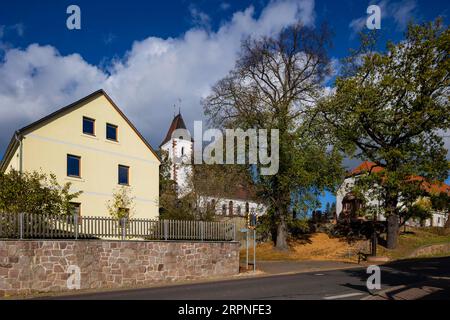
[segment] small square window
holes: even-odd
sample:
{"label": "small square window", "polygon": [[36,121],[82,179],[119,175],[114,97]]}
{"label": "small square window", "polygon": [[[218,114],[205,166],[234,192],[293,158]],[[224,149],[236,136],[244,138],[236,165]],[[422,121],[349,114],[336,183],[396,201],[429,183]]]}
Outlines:
{"label": "small square window", "polygon": [[121,185],[129,185],[129,167],[127,166],[119,165],[118,170],[118,183]]}
{"label": "small square window", "polygon": [[95,120],[87,117],[83,117],[83,132],[84,134],[95,135]]}
{"label": "small square window", "polygon": [[106,124],[106,138],[109,140],[117,141],[117,131],[118,127],[115,125],[110,124]]}
{"label": "small square window", "polygon": [[78,177],[80,177],[80,169],[81,157],[72,155],[67,155],[67,176]]}

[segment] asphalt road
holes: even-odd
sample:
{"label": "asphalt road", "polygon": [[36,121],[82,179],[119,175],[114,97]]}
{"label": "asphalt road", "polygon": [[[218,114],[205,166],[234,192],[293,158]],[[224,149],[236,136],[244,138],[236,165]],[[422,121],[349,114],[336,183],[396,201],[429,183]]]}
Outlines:
{"label": "asphalt road", "polygon": [[[370,294],[366,286],[367,277],[366,268],[357,268],[350,269],[271,276],[184,285],[175,285],[163,287],[92,293],[55,297],[48,297],[43,299],[58,299],[67,300],[86,299],[91,300],[116,299],[125,300],[129,299],[146,300],[213,300],[217,299],[226,300],[236,300],[259,299],[263,300],[292,299],[324,299],[328,300],[351,299],[362,299]],[[420,282],[433,277],[442,277],[448,281],[450,274],[450,258],[436,258],[390,264],[381,267],[381,290],[400,285]],[[447,291],[441,298],[450,298]]]}

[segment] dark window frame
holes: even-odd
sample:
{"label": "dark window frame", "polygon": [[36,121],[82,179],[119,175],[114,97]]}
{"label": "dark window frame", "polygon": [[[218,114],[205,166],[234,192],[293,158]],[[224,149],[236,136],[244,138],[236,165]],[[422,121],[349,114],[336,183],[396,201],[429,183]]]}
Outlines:
{"label": "dark window frame", "polygon": [[[118,142],[118,126],[110,123],[106,123],[106,139],[110,141]],[[108,127],[112,127],[114,128],[116,133],[115,134],[116,138],[115,139],[111,138],[108,137]]]}
{"label": "dark window frame", "polygon": [[[81,178],[81,156],[79,156],[71,154],[67,154],[66,161],[66,166],[67,168],[66,173],[68,177],[79,178]],[[69,174],[69,157],[75,158],[78,159],[78,175],[75,175]]]}
{"label": "dark window frame", "polygon": [[[89,135],[92,136],[96,136],[95,133],[96,129],[95,122],[96,120],[92,118],[85,116],[83,116],[82,123],[82,128],[83,134]],[[90,121],[92,121],[93,128],[93,132],[92,133],[88,132],[85,132],[84,127],[84,122],[85,120]]]}
{"label": "dark window frame", "polygon": [[[118,184],[121,185],[126,186],[130,186],[130,166],[122,165],[119,164],[118,167]],[[120,169],[122,168],[126,168],[127,170],[127,183],[121,183],[120,178]]]}

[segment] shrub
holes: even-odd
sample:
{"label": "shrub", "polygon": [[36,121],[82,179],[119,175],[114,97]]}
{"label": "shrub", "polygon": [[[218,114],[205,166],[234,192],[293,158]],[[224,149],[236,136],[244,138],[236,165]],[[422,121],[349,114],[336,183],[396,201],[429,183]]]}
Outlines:
{"label": "shrub", "polygon": [[51,214],[70,214],[72,209],[71,202],[75,199],[82,193],[81,191],[73,193],[70,192],[71,183],[69,182],[63,185],[58,184],[55,174],[49,175],[37,172],[25,172],[23,173],[13,170],[7,173],[0,173],[0,212],[13,213]]}

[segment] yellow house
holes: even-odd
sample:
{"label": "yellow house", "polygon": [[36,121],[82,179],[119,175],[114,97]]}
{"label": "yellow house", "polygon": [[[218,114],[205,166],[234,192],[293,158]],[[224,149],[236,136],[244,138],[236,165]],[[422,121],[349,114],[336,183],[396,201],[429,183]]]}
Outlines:
{"label": "yellow house", "polygon": [[12,169],[20,171],[41,171],[45,173],[54,173],[61,184],[72,182],[71,191],[83,191],[74,204],[82,216],[108,216],[107,201],[111,199],[114,192],[122,187],[128,188],[134,199],[134,218],[156,218],[158,214],[159,182],[159,157],[148,143],[107,94],[103,90],[99,90],[15,132],[0,165],[0,172],[7,172]]}

